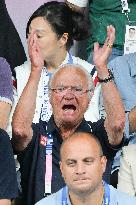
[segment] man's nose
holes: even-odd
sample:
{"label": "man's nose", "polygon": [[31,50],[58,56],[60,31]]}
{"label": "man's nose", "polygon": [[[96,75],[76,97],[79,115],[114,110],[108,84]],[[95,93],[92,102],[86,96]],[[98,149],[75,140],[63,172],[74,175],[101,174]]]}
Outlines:
{"label": "man's nose", "polygon": [[82,163],[77,163],[76,168],[76,174],[85,174],[85,165]]}
{"label": "man's nose", "polygon": [[70,88],[68,88],[65,93],[65,96],[63,96],[67,99],[71,99],[75,97],[73,90]]}

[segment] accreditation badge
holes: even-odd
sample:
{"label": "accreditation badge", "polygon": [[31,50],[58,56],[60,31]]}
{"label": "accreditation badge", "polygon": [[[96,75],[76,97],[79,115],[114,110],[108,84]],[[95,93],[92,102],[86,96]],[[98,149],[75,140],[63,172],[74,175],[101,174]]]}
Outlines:
{"label": "accreditation badge", "polygon": [[124,54],[127,54],[136,52],[136,25],[131,26],[133,25],[126,25],[125,41],[124,46]]}
{"label": "accreditation badge", "polygon": [[130,12],[130,10],[128,4],[128,0],[121,0],[122,9],[122,13],[126,13]]}

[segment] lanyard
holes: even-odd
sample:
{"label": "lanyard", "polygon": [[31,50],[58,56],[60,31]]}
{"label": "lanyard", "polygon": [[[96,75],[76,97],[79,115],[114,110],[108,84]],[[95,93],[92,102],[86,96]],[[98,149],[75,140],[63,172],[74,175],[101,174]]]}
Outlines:
{"label": "lanyard", "polygon": [[124,13],[129,23],[131,23],[130,19],[129,18],[128,14],[130,11],[129,7],[128,6],[128,1],[126,0],[121,0],[122,9],[122,13]]}
{"label": "lanyard", "polygon": [[[47,196],[45,195],[51,194],[51,189],[52,173],[52,150],[53,142],[53,138],[52,134],[48,134],[47,132],[47,141],[45,149],[46,153],[46,163],[45,178],[45,191],[44,195]],[[68,64],[73,64],[73,59],[70,53],[69,55]],[[46,108],[48,109],[47,106]]]}
{"label": "lanyard", "polygon": [[66,185],[64,188],[63,186],[62,193],[62,205],[68,205],[67,200],[67,196],[68,190]]}
{"label": "lanyard", "polygon": [[69,52],[69,57],[67,65],[68,64],[73,64],[73,59],[71,54]]}
{"label": "lanyard", "polygon": [[[104,190],[104,192],[103,205],[110,205],[110,190],[109,185],[105,182],[103,182]],[[67,196],[68,190],[66,186],[62,189],[62,204],[60,205],[68,205],[67,198]]]}
{"label": "lanyard", "polygon": [[53,136],[51,134],[47,134],[47,142],[45,147],[46,155],[46,165],[45,180],[45,195],[47,194],[51,194],[51,188],[52,172],[52,152],[53,140]]}
{"label": "lanyard", "polygon": [[109,185],[105,182],[103,182],[104,188],[104,198],[103,205],[110,205],[110,190]]}
{"label": "lanyard", "polygon": [[128,6],[128,1],[126,0],[121,0],[122,10],[123,14],[125,12],[130,12],[130,10]]}

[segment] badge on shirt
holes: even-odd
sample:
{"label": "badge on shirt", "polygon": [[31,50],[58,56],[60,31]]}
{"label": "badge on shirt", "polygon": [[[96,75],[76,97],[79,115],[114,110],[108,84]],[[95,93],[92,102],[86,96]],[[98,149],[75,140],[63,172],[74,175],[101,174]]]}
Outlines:
{"label": "badge on shirt", "polygon": [[42,135],[40,137],[40,144],[44,146],[46,146],[47,142],[47,137]]}
{"label": "badge on shirt", "polygon": [[136,52],[136,26],[132,26],[126,25],[125,41],[124,48],[124,54],[127,54]]}
{"label": "badge on shirt", "polygon": [[122,13],[128,12],[126,13],[130,12],[130,10],[128,6],[128,1],[126,0],[121,0],[122,9]]}

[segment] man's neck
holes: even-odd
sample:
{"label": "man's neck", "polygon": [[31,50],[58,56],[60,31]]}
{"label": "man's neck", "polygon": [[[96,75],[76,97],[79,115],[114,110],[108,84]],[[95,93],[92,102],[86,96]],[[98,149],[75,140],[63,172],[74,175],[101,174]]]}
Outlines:
{"label": "man's neck", "polygon": [[101,205],[103,204],[104,192],[104,188],[102,185],[98,190],[91,193],[86,194],[80,193],[79,195],[72,193],[74,192],[69,192],[69,197],[72,205]]}
{"label": "man's neck", "polygon": [[61,129],[60,134],[63,140],[64,139],[68,137],[74,133],[76,129],[77,128],[72,128],[74,129],[64,130]]}
{"label": "man's neck", "polygon": [[64,139],[68,137],[74,133],[77,128],[80,124],[82,122],[79,122],[74,125],[70,123],[71,124],[66,123],[66,125],[61,125],[58,123],[55,124],[58,126],[58,127],[60,131],[60,136],[61,134],[62,139]]}

